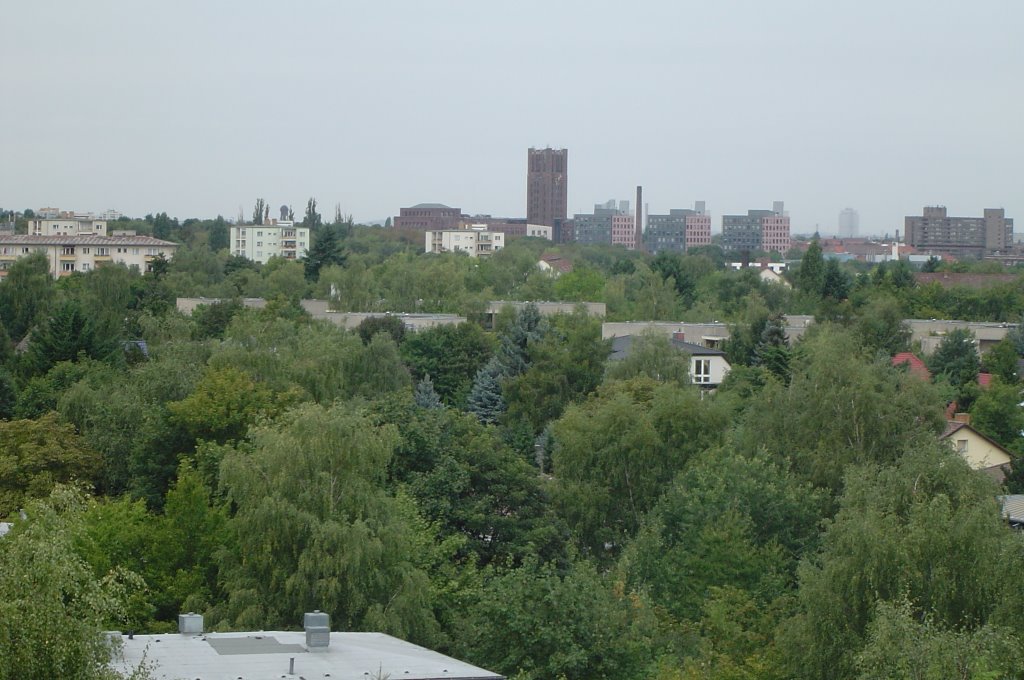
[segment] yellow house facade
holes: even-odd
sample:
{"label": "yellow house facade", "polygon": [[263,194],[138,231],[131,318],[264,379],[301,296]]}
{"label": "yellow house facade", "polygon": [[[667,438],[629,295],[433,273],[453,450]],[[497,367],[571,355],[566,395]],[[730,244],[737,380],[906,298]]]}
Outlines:
{"label": "yellow house facade", "polygon": [[941,438],[949,442],[952,447],[962,456],[972,469],[984,472],[1000,483],[1004,480],[1008,466],[1012,462],[1012,457],[1006,449],[971,427],[968,421],[969,417],[965,414],[956,414],[956,420],[948,422],[947,427]]}

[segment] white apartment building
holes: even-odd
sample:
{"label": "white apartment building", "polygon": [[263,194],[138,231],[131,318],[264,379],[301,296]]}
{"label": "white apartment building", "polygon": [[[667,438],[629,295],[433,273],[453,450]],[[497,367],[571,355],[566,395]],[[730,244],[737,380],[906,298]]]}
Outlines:
{"label": "white apartment building", "polygon": [[48,208],[44,208],[39,211],[34,218],[28,219],[27,234],[42,236],[71,235],[92,235],[105,236],[107,232],[107,220],[95,217],[90,213],[75,213]]}
{"label": "white apartment building", "polygon": [[465,252],[471,257],[485,257],[491,255],[504,247],[505,234],[500,232],[489,232],[484,227],[474,226],[468,229],[429,231],[425,231],[425,253]]}
{"label": "white apartment building", "polygon": [[295,225],[294,221],[282,220],[272,220],[271,225],[238,225],[230,227],[230,247],[231,253],[265,265],[273,257],[281,257],[291,260],[305,259],[310,242],[309,228]]}
{"label": "white apartment building", "polygon": [[67,235],[28,235],[0,235],[0,278],[5,277],[11,264],[18,259],[36,252],[45,254],[50,265],[50,273],[56,278],[78,272],[88,272],[98,267],[110,264],[122,264],[130,268],[136,268],[141,272],[150,271],[152,259],[162,255],[168,260],[172,259],[179,244],[147,236],[129,235],[112,236],[71,234]]}

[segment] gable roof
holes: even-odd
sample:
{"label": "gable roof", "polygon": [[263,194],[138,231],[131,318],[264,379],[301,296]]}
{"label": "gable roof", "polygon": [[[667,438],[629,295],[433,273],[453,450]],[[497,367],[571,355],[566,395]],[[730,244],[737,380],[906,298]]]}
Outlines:
{"label": "gable roof", "polygon": [[948,439],[954,434],[962,431],[972,433],[981,438],[1004,454],[1012,460],[1014,456],[1006,449],[1001,445],[974,428],[967,422],[952,420],[947,420],[946,428],[940,436],[940,440]]}
{"label": "gable roof", "polygon": [[562,273],[571,273],[573,270],[573,263],[569,260],[557,254],[545,254],[541,256],[540,260],[545,263],[550,267],[559,271]]}
{"label": "gable roof", "polygon": [[891,360],[891,366],[896,367],[905,364],[908,366],[909,373],[925,380],[930,380],[931,376],[930,372],[924,362],[914,354],[910,352],[901,352],[893,356]]}

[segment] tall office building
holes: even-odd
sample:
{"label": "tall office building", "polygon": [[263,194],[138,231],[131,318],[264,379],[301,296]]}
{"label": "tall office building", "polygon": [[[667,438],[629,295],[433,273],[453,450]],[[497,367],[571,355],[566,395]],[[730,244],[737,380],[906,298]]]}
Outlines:
{"label": "tall office building", "polygon": [[855,209],[849,208],[845,208],[839,214],[837,235],[841,238],[856,238],[859,234],[859,214]]}
{"label": "tall office building", "polygon": [[527,223],[556,227],[556,221],[564,221],[567,216],[568,150],[547,148],[541,149],[529,148],[528,153],[527,198]]}
{"label": "tall office building", "polygon": [[947,252],[958,256],[979,257],[1007,250],[1013,244],[1013,220],[1005,217],[1005,209],[985,208],[982,217],[949,217],[944,206],[924,207],[922,216],[906,216],[905,221],[905,237],[908,244],[925,252]]}

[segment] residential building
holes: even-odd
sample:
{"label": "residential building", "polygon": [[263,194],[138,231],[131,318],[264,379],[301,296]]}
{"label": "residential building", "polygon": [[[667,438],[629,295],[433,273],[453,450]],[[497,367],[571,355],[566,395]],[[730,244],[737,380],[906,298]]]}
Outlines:
{"label": "residential building", "polygon": [[310,245],[310,231],[308,227],[298,226],[291,220],[272,220],[270,224],[262,225],[249,224],[230,227],[230,251],[234,255],[243,257],[265,265],[272,257],[280,257],[290,260],[304,259]]}
{"label": "residential building", "polygon": [[837,236],[840,238],[857,238],[859,234],[859,214],[854,208],[845,208],[839,213],[838,222],[838,229]]}
{"label": "residential building", "polygon": [[722,215],[722,247],[728,251],[760,251],[786,253],[791,246],[790,231],[790,218],[784,211],[782,201],[776,201],[771,210],[748,210],[747,215]]}
{"label": "residential building", "polygon": [[50,265],[50,273],[56,278],[78,272],[86,272],[108,264],[120,264],[145,272],[150,270],[153,258],[161,256],[171,260],[179,244],[150,237],[129,234],[114,236],[84,235],[6,235],[0,235],[0,277],[5,276],[11,264],[18,259],[36,252],[44,253]]}
{"label": "residential building", "polygon": [[460,208],[454,208],[438,203],[421,203],[408,208],[401,208],[399,216],[394,219],[392,228],[415,231],[433,231],[458,229],[464,217]]}
{"label": "residential building", "polygon": [[[682,333],[670,335],[670,341],[673,347],[679,351],[687,354],[690,358],[690,378],[693,383],[703,388],[714,388],[718,387],[732,368],[725,357],[725,352],[721,350],[687,342],[682,338]],[[612,350],[609,360],[622,360],[629,356],[634,342],[640,336],[626,335],[612,338]]]}
{"label": "residential building", "polygon": [[34,217],[27,220],[27,234],[41,236],[72,235],[87,235],[106,236],[108,219],[95,217],[92,213],[79,213],[68,211],[63,211],[53,208],[41,208]]}
{"label": "residential building", "polygon": [[908,243],[923,252],[936,254],[949,253],[959,257],[979,257],[1000,253],[1011,249],[1013,242],[1013,220],[1005,217],[1005,211],[1001,208],[985,208],[982,217],[950,217],[945,206],[924,207],[922,216],[905,216],[905,236]]}
{"label": "residential building", "polygon": [[487,231],[504,233],[506,237],[521,237],[525,236],[552,240],[554,228],[552,226],[529,223],[525,218],[492,217],[488,215],[475,215],[467,219],[464,218],[460,224],[460,228],[467,228],[477,226],[485,226]]}
{"label": "residential building", "polygon": [[504,247],[505,233],[487,231],[485,227],[475,225],[468,229],[461,229],[430,231],[425,231],[425,253],[465,252],[471,257],[483,257],[490,256]]}
{"label": "residential building", "polygon": [[145,635],[107,633],[115,644],[111,669],[127,676],[142,665],[151,670],[150,675],[157,680],[184,678],[244,678],[248,680],[275,680],[279,678],[389,678],[411,680],[504,680],[502,676],[437,652],[382,633],[366,632],[331,632],[328,614],[318,612],[305,613],[302,631],[213,632],[204,630],[203,616],[195,614],[179,615],[179,633]]}
{"label": "residential building", "polygon": [[526,218],[528,223],[554,227],[557,220],[563,220],[567,218],[568,150],[547,148],[541,149],[529,148],[528,153],[527,194],[527,211]]}
{"label": "residential building", "polygon": [[972,469],[981,471],[988,475],[998,483],[1002,483],[1013,459],[1011,455],[1005,448],[970,426],[970,415],[965,413],[956,413],[951,421],[947,421],[947,426],[939,439],[949,442],[956,452],[960,454]]}

